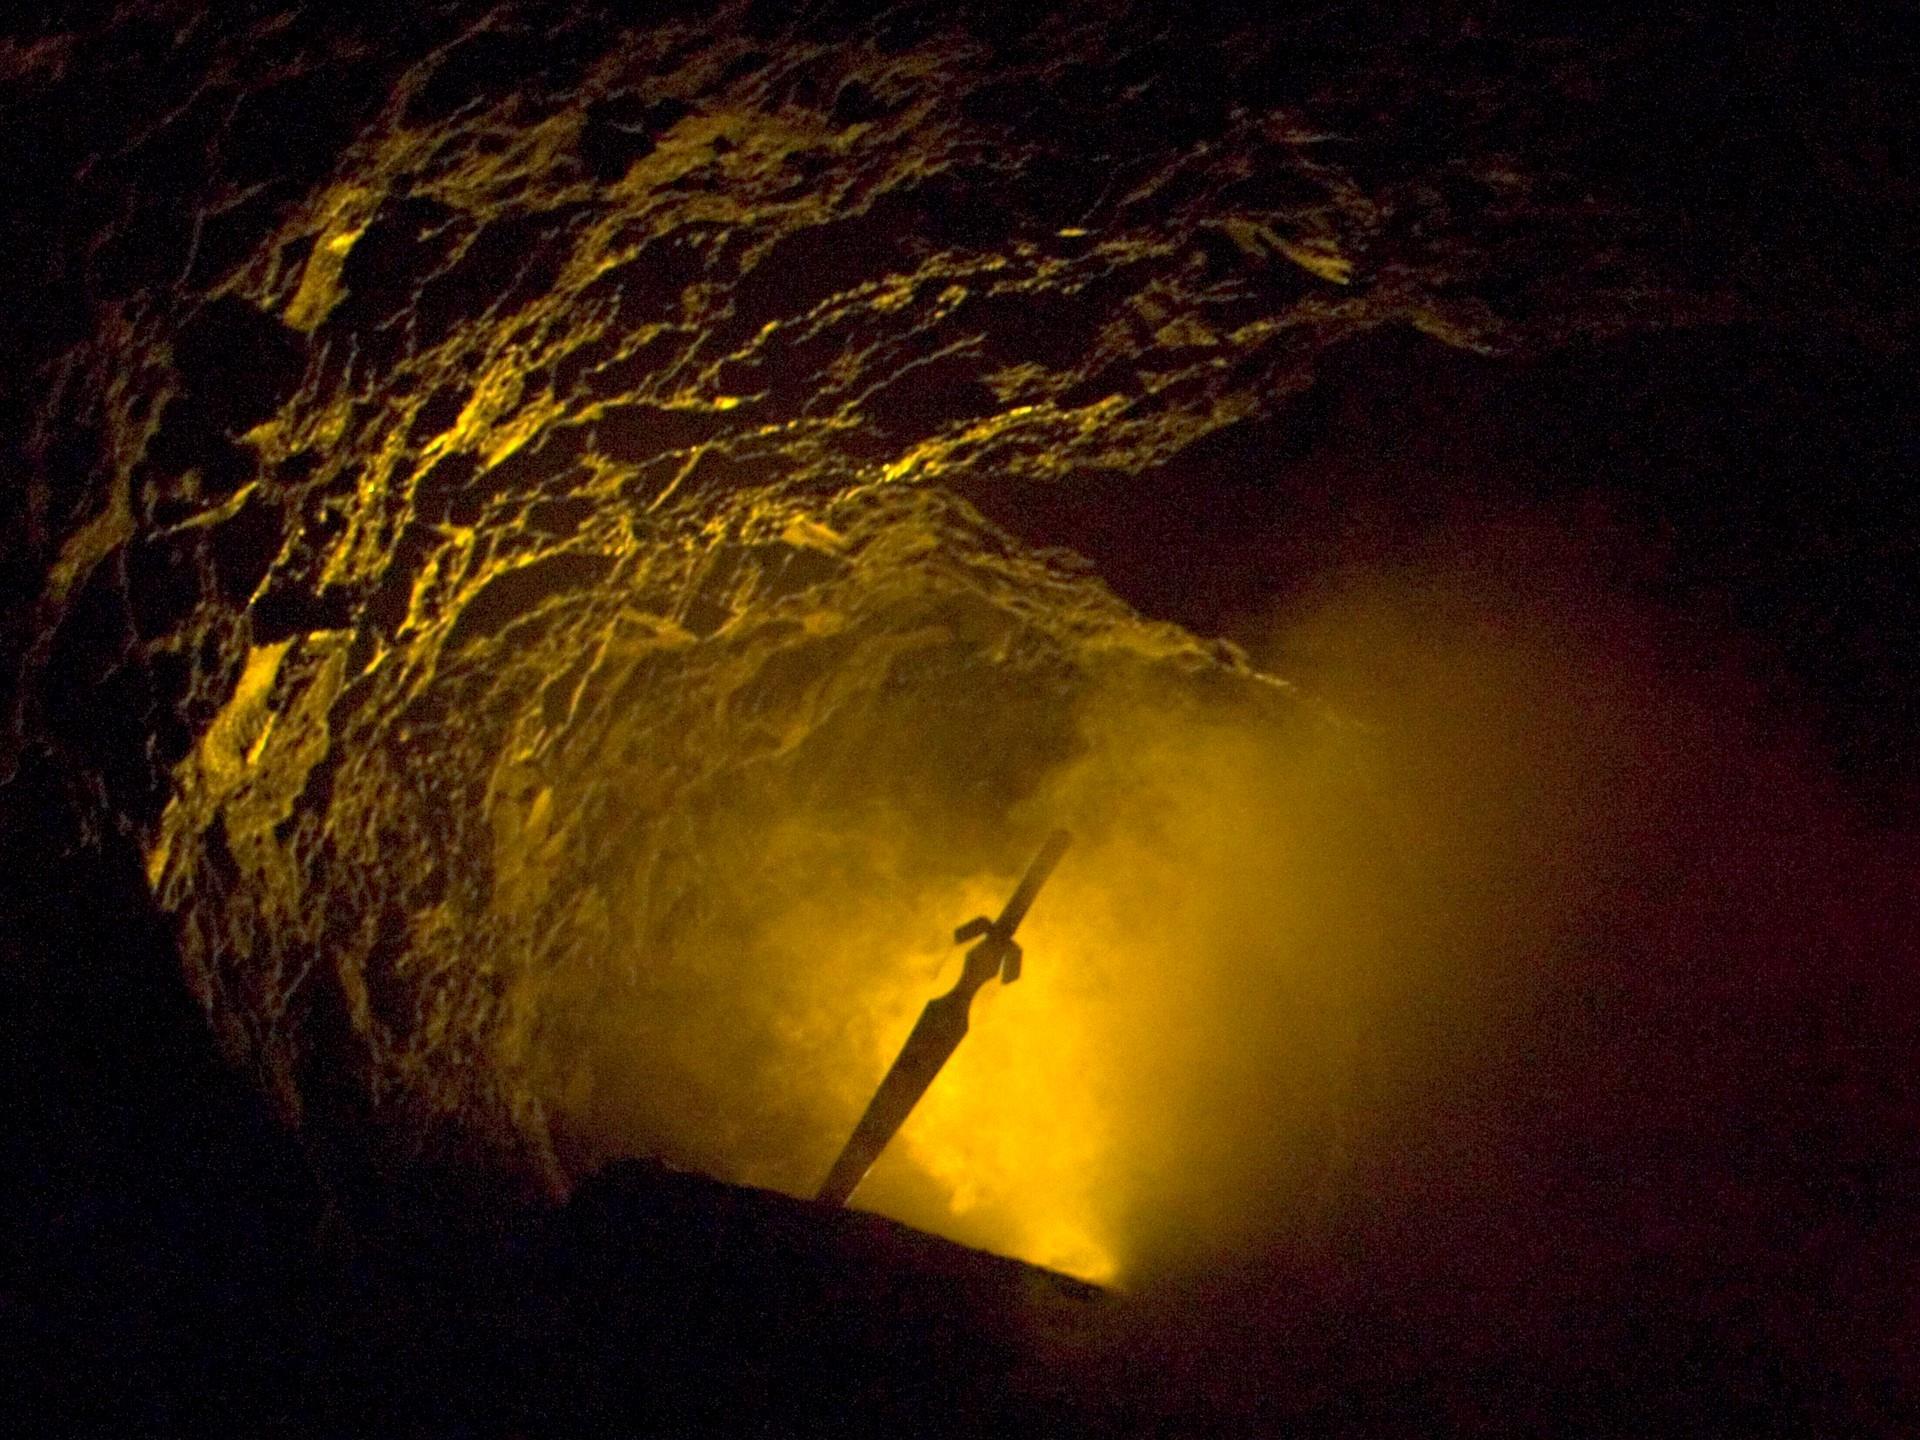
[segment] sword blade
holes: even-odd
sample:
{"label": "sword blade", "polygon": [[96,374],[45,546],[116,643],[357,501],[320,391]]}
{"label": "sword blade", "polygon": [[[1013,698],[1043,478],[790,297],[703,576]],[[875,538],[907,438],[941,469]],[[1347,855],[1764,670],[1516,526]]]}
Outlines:
{"label": "sword blade", "polygon": [[839,1207],[850,1197],[968,1031],[968,997],[953,991],[928,1003],[836,1161],[817,1196],[822,1201]]}

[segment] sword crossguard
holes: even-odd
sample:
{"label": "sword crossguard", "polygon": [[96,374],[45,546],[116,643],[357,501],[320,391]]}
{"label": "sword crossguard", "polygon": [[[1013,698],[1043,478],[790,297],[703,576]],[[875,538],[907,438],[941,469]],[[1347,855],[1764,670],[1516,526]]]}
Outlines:
{"label": "sword crossguard", "polygon": [[[1021,975],[1022,953],[1021,947],[1009,937],[1004,936],[999,926],[984,916],[978,916],[954,930],[955,944],[964,944],[977,938],[986,937],[985,942],[974,952],[986,960],[990,954],[996,963],[1000,979],[1005,984],[1015,983]],[[968,958],[971,962],[974,957],[971,953]]]}

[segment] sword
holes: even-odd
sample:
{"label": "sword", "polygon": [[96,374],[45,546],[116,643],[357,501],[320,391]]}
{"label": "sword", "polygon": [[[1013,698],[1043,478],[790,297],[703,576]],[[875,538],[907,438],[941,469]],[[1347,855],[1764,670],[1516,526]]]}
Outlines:
{"label": "sword", "polygon": [[844,1205],[968,1031],[968,1015],[973,996],[998,973],[1004,984],[1014,983],[1020,976],[1022,953],[1012,936],[1064,853],[1072,837],[1065,830],[1051,833],[998,918],[976,917],[954,931],[956,945],[979,939],[967,954],[961,976],[950,991],[929,1001],[818,1192],[818,1200],[834,1206]]}

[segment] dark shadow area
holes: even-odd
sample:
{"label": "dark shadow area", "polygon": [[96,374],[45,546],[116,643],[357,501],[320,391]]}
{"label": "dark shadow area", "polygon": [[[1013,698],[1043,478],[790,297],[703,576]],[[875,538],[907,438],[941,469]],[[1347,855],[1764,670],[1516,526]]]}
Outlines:
{"label": "dark shadow area", "polygon": [[1711,632],[1784,709],[1812,712],[1840,770],[1878,818],[1904,824],[1920,791],[1920,758],[1910,745],[1920,710],[1913,683],[1920,664],[1920,408],[1907,369],[1853,343],[1732,326],[1578,345],[1542,359],[1486,360],[1403,329],[1379,332],[1328,354],[1315,384],[1269,418],[1221,429],[1147,476],[1082,477],[1067,485],[1004,479],[965,492],[990,517],[1034,544],[1062,545],[1086,555],[1116,592],[1149,613],[1259,647],[1273,617],[1353,566],[1389,567],[1494,523],[1541,520],[1586,544],[1622,591],[1660,604]]}
{"label": "dark shadow area", "polygon": [[405,1167],[321,1189],[294,1141],[221,1058],[179,979],[179,958],[125,843],[75,824],[74,799],[44,766],[30,766],[0,792],[0,948],[11,1021],[4,1073],[4,1249],[0,1251],[0,1425],[19,1435],[189,1435],[1059,1434],[1077,1428],[1085,1377],[1050,1375],[1036,1363],[1038,1342],[1082,1343],[1106,1301],[1094,1288],[879,1220],[634,1162],[611,1165],[558,1210],[477,1202],[473,1184]]}

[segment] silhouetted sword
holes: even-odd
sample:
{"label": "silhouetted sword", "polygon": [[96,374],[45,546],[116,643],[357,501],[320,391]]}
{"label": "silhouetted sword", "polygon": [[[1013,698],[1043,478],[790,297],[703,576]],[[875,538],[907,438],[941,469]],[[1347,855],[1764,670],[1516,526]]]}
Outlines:
{"label": "silhouetted sword", "polygon": [[997,920],[976,917],[954,931],[956,945],[980,939],[966,955],[963,973],[950,991],[928,1002],[904,1045],[833,1166],[817,1197],[836,1207],[846,1202],[968,1031],[969,1008],[974,995],[997,974],[1008,985],[1019,979],[1022,953],[1012,936],[1071,841],[1067,831],[1055,831],[1049,836]]}

